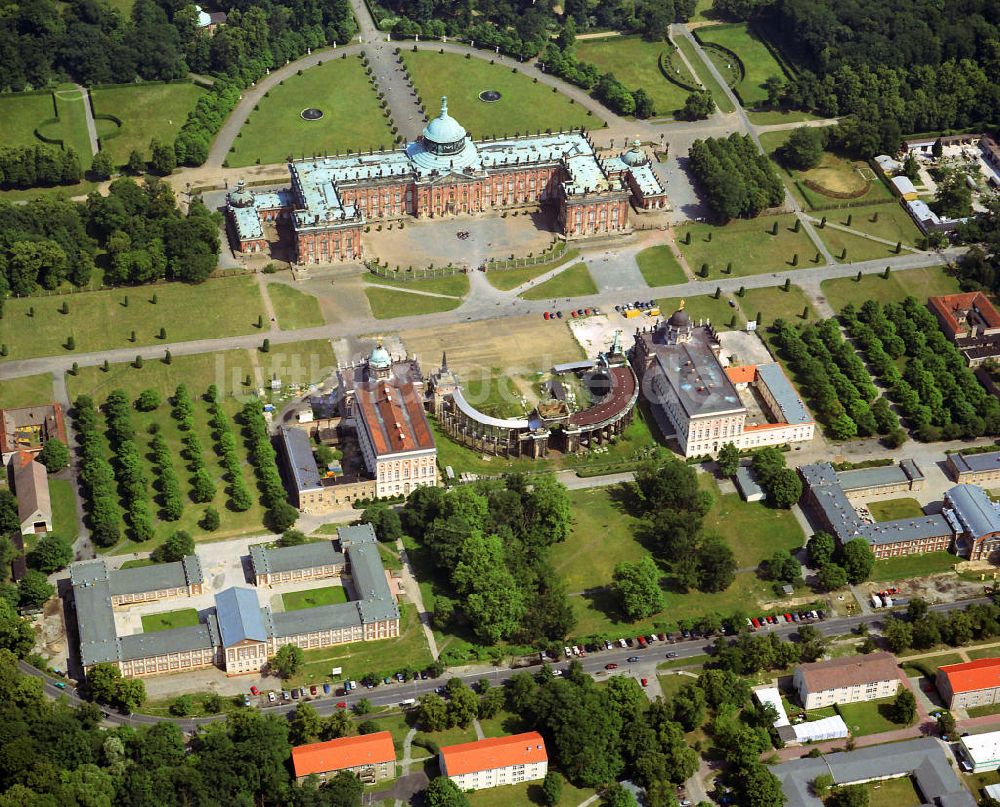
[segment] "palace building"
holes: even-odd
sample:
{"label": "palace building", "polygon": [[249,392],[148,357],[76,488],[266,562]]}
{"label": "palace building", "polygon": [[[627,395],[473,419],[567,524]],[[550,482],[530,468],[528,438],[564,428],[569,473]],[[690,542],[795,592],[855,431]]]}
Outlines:
{"label": "palace building", "polygon": [[475,142],[448,112],[447,99],[442,97],[441,113],[424,128],[421,138],[395,150],[296,160],[289,163],[291,190],[255,194],[241,184],[228,198],[227,213],[235,249],[246,254],[266,250],[262,222],[280,218],[291,221],[297,263],[303,264],[355,260],[362,254],[362,234],[367,223],[411,217],[422,218],[501,211],[546,203],[557,205],[559,228],[568,239],[629,231],[628,210],[630,201],[639,210],[667,208],[666,190],[638,143],[618,157],[603,160],[585,132],[557,132]]}

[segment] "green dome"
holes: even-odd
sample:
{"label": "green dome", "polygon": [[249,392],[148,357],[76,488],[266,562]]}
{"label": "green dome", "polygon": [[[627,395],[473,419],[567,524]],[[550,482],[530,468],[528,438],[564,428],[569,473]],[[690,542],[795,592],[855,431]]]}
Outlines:
{"label": "green dome", "polygon": [[379,369],[386,369],[390,367],[392,362],[391,358],[387,351],[382,346],[379,342],[371,353],[368,359],[368,364],[370,368]]}
{"label": "green dome", "polygon": [[430,121],[423,131],[422,136],[425,143],[429,150],[439,154],[452,153],[461,149],[467,135],[466,130],[453,118],[448,114],[447,97],[442,97],[441,113],[438,117]]}

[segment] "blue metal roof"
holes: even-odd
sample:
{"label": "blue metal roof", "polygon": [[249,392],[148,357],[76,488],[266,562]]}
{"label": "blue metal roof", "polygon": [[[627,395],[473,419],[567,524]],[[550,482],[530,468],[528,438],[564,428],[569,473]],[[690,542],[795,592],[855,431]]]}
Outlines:
{"label": "blue metal roof", "polygon": [[228,647],[247,639],[263,642],[268,638],[256,593],[248,588],[231,587],[217,594],[215,598],[217,615],[223,646]]}
{"label": "blue metal roof", "polygon": [[1000,505],[993,502],[981,487],[969,484],[960,484],[946,492],[946,511],[949,507],[961,523],[969,537],[977,539],[1000,531]]}

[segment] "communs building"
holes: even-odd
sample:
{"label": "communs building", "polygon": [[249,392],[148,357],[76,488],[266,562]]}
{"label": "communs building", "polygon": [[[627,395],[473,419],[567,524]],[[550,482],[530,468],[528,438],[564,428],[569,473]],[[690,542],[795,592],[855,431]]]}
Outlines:
{"label": "communs building", "polygon": [[361,256],[363,231],[367,223],[410,217],[424,218],[499,211],[549,202],[557,205],[559,228],[568,239],[629,231],[628,214],[630,196],[639,210],[666,207],[666,191],[642,150],[636,146],[610,161],[600,159],[590,138],[582,131],[557,132],[475,141],[448,112],[447,99],[443,97],[440,114],[428,123],[419,139],[395,150],[290,161],[291,191],[256,194],[241,187],[228,197],[227,212],[237,250],[256,253],[264,247],[262,220],[281,218],[291,220],[297,261],[301,264],[354,260]]}
{"label": "communs building", "polygon": [[649,327],[636,329],[631,360],[644,395],[665,436],[676,435],[682,455],[688,457],[716,454],[727,442],[744,449],[807,441],[814,437],[815,423],[805,404],[776,362],[726,368],[720,360],[721,345],[710,323],[692,321],[682,302],[679,309],[666,320]]}
{"label": "communs building", "polygon": [[262,604],[256,590],[245,587],[230,587],[215,594],[213,604],[199,613],[199,625],[146,633],[118,635],[114,609],[156,600],[199,596],[204,593],[204,578],[196,555],[177,562],[110,572],[104,559],[73,564],[70,571],[80,644],[81,662],[85,672],[98,663],[107,662],[117,666],[125,677],[142,677],[219,666],[229,675],[260,672],[283,644],[293,644],[305,650],[351,642],[387,639],[399,636],[400,611],[381,560],[373,527],[367,524],[338,529],[339,552],[330,541],[285,548],[251,548],[251,563],[258,586],[290,581],[348,576],[356,598],[348,602],[279,613]]}

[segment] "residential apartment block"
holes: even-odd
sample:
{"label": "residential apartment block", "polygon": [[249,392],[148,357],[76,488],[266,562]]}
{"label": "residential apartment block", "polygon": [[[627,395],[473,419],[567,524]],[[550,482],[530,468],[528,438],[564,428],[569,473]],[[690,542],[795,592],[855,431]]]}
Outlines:
{"label": "residential apartment block", "polygon": [[394,778],[396,756],[391,733],[386,730],[366,735],[347,737],[293,747],[291,753],[296,780],[300,782],[313,774],[323,782],[343,771],[348,771],[356,775],[366,786],[387,779]]}
{"label": "residential apartment block", "polygon": [[946,706],[951,709],[963,709],[980,706],[990,705],[1000,700],[1000,657],[980,659],[968,662],[947,665],[940,667],[935,682],[939,692]]}
{"label": "residential apartment block", "polygon": [[442,774],[449,777],[463,792],[544,779],[548,768],[548,759],[543,738],[538,732],[527,732],[511,736],[486,739],[463,744],[441,747],[439,755],[439,763]]}
{"label": "residential apartment block", "polygon": [[900,685],[900,678],[895,658],[892,654],[883,652],[862,656],[851,656],[801,665],[794,671],[793,684],[805,709],[809,710],[833,705],[874,700],[894,696]]}

